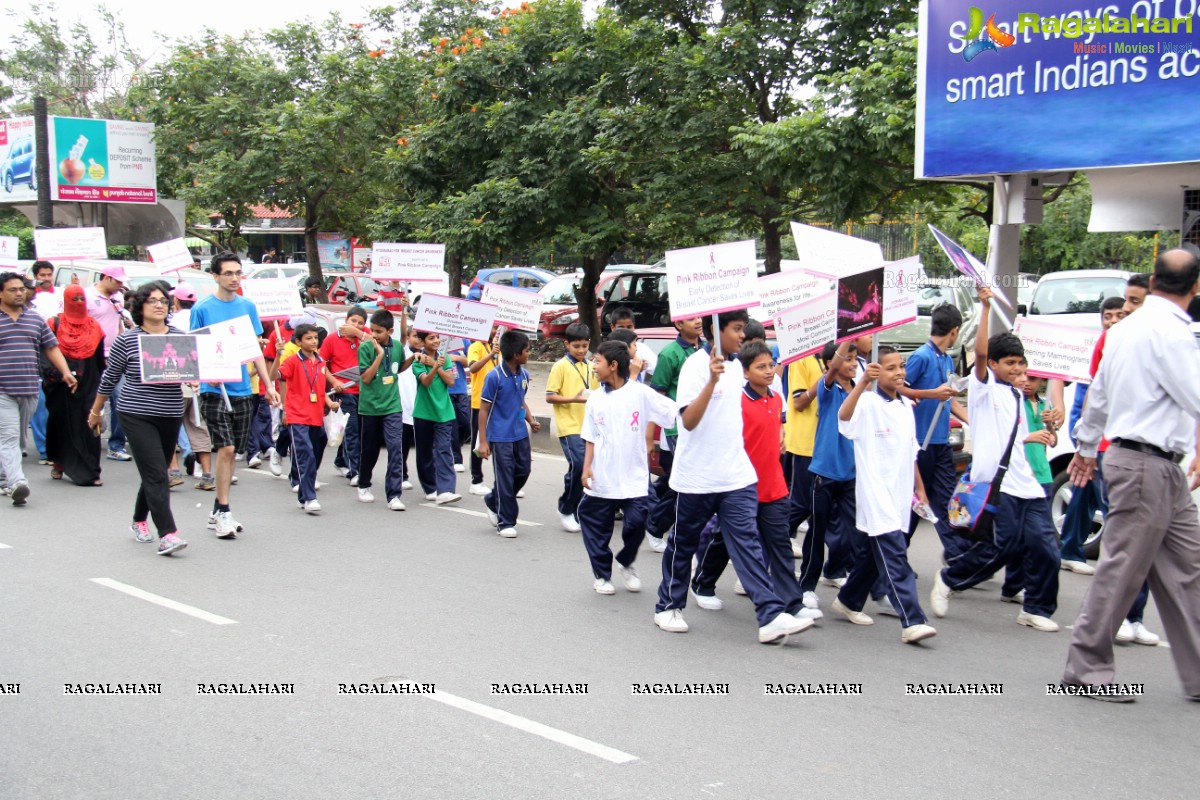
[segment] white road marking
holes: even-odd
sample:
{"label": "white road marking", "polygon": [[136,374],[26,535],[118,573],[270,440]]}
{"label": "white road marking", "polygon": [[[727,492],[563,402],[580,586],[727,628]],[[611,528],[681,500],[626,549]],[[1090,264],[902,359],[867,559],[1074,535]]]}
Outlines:
{"label": "white road marking", "polygon": [[6,544],[0,543],[0,549],[12,549],[11,546],[10,546]]}
{"label": "white road marking", "polygon": [[639,760],[638,757],[593,741],[512,713],[481,704],[437,689],[434,693],[419,695],[429,699],[517,729],[549,740],[616,764],[624,764]]}
{"label": "white road marking", "polygon": [[109,578],[94,578],[90,580],[98,584],[146,601],[180,612],[217,625],[237,624],[237,621],[208,612],[198,608],[151,593],[130,585],[119,582]]}
{"label": "white road marking", "polygon": [[563,463],[568,463],[566,458],[563,456],[546,453],[535,451],[532,452],[532,457],[538,460],[551,460]]}
{"label": "white road marking", "polygon": [[[430,502],[425,502],[420,504],[421,507],[433,508],[465,514],[487,519],[487,513],[450,505],[440,505]],[[518,518],[518,525],[537,527],[543,526],[544,524],[532,521],[524,520]]]}

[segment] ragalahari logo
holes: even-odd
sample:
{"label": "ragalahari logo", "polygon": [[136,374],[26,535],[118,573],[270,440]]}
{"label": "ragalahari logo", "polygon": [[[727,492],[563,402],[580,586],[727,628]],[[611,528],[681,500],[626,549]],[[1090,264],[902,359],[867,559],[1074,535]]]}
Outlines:
{"label": "ragalahari logo", "polygon": [[969,8],[968,31],[962,38],[966,45],[962,52],[965,61],[969,62],[984,51],[996,51],[1000,48],[1006,48],[1012,46],[1016,40],[1015,36],[1004,31],[996,25],[994,13],[988,17],[985,24],[983,11],[976,7]]}

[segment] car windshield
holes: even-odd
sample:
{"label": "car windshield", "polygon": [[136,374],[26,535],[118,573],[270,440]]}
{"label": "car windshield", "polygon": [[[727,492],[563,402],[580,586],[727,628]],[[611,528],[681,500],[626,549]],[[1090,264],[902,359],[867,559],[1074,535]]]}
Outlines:
{"label": "car windshield", "polygon": [[539,293],[544,297],[543,302],[547,304],[564,305],[575,305],[577,302],[575,293],[578,277],[573,275],[555,277],[543,286]]}
{"label": "car windshield", "polygon": [[1030,314],[1056,314],[1099,313],[1103,301],[1109,297],[1123,297],[1126,280],[1121,277],[1095,277],[1049,281],[1044,280],[1037,285],[1030,310]]}
{"label": "car windshield", "polygon": [[917,302],[917,313],[921,316],[930,316],[934,308],[944,303],[955,304],[956,296],[953,288],[946,286],[922,286],[919,291]]}

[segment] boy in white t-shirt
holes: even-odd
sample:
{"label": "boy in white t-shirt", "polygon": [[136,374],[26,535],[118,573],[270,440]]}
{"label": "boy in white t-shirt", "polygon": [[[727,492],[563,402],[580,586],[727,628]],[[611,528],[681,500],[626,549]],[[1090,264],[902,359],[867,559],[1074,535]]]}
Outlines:
{"label": "boy in white t-shirt", "polygon": [[[913,496],[927,504],[924,488],[915,467],[919,447],[911,404],[898,393],[905,380],[904,360],[893,347],[879,347],[878,362],[867,365],[862,376],[838,411],[839,434],[853,441],[856,472],[856,529],[868,539],[832,607],[857,625],[871,625],[874,620],[861,611],[874,583],[881,577],[888,599],[902,622],[902,642],[915,643],[937,634],[929,624],[919,604],[915,576],[907,559],[907,542],[905,533],[909,525]],[[877,389],[868,390],[874,380]]]}
{"label": "boy in white t-shirt", "polygon": [[798,619],[786,612],[783,602],[773,589],[757,529],[757,474],[744,448],[741,400],[744,381],[742,365],[736,358],[749,317],[744,310],[719,314],[719,331],[714,331],[712,317],[704,317],[704,333],[709,343],[719,334],[719,350],[701,350],[691,355],[681,368],[676,399],[681,423],[670,485],[678,494],[676,524],[662,559],[663,574],[654,621],[664,631],[684,633],[689,629],[681,613],[686,604],[693,561],[704,525],[717,514],[724,540],[746,593],[755,605],[761,643],[775,642],[813,626],[812,619]]}
{"label": "boy in white t-shirt", "polygon": [[622,343],[613,341],[601,344],[593,361],[593,370],[604,389],[590,395],[586,401],[581,435],[586,447],[581,475],[584,493],[577,510],[583,540],[592,565],[595,592],[609,596],[615,591],[611,582],[613,557],[610,546],[617,509],[623,510],[622,548],[616,557],[625,588],[631,592],[641,591],[641,582],[633,565],[644,533],[648,504],[649,477],[647,432],[651,423],[666,429],[674,425],[676,416],[674,403],[645,385],[630,380],[630,350]]}
{"label": "boy in white t-shirt", "polygon": [[[1027,427],[1021,420],[1023,400],[1014,385],[1025,373],[1024,350],[1020,339],[1007,331],[988,339],[991,290],[985,286],[978,291],[981,304],[980,323],[976,340],[976,359],[970,382],[968,407],[974,450],[970,477],[976,482],[993,480],[1015,427],[1017,435],[999,493],[992,541],[972,543],[966,550],[948,560],[948,566],[936,574],[930,602],[934,615],[945,617],[951,592],[967,589],[991,578],[1022,546],[1026,549],[1024,606],[1016,622],[1043,632],[1056,632],[1060,626],[1050,618],[1057,608],[1059,545],[1050,510],[1050,502],[1029,465],[1021,442],[1050,444],[1051,434],[1044,430],[1021,436]],[[933,509],[936,514],[947,513],[945,509]]]}
{"label": "boy in white t-shirt", "polygon": [[[414,371],[410,369],[402,372],[398,379],[398,390],[402,400],[403,434],[402,444],[403,462],[403,477],[402,488],[406,490],[413,488],[408,467],[409,452],[415,447],[415,420],[413,413],[415,407],[417,391],[417,381]],[[411,358],[424,351],[424,342],[415,330],[409,330],[404,352],[405,358]],[[432,497],[426,496],[427,501],[435,499],[436,494]]]}

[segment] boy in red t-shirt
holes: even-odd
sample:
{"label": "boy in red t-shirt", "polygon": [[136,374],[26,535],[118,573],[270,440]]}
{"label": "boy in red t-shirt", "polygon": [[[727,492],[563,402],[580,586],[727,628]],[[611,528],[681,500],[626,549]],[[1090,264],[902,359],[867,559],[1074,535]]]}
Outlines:
{"label": "boy in red t-shirt", "polygon": [[361,306],[354,306],[349,310],[344,324],[336,331],[326,336],[319,351],[326,364],[326,379],[347,418],[344,436],[335,459],[335,465],[352,486],[357,486],[360,449],[358,412],[359,389],[358,380],[337,376],[349,370],[358,370],[358,348],[362,340],[370,336],[370,332],[366,329],[367,313]]}
{"label": "boy in red t-shirt", "polygon": [[316,478],[326,444],[323,420],[326,409],[337,409],[340,404],[326,395],[325,363],[319,355],[319,331],[315,325],[304,323],[297,326],[293,338],[301,347],[297,355],[282,362],[283,348],[279,348],[271,370],[272,377],[278,375],[282,382],[283,423],[288,426],[292,445],[292,457],[299,479],[297,491],[300,505],[308,514],[316,514],[322,509],[316,498]]}

